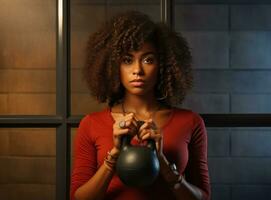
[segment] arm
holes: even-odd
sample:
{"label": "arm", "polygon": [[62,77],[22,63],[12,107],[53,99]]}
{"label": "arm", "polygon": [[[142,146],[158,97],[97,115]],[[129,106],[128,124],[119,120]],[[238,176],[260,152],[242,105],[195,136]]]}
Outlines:
{"label": "arm", "polygon": [[[188,164],[185,171],[185,178],[177,172],[172,170],[168,161],[163,153],[163,139],[162,134],[160,130],[153,130],[148,127],[150,127],[147,123],[140,128],[141,133],[140,135],[142,139],[146,139],[150,138],[155,139],[160,165],[160,172],[162,176],[168,184],[177,199],[184,200],[182,199],[191,200],[208,200],[210,195],[209,176],[208,172],[207,159],[207,136],[205,126],[203,121],[197,114],[194,118],[194,125],[192,129],[192,134],[190,143],[188,148],[189,152],[189,159]],[[177,182],[181,183],[176,185]]]}
{"label": "arm", "polygon": [[[102,199],[113,175],[113,171],[106,168],[105,164],[102,164],[100,168],[97,170],[97,165],[96,150],[93,142],[88,134],[89,129],[90,125],[90,120],[88,116],[83,118],[79,126],[78,130],[76,134],[74,148],[74,165],[71,180],[71,189],[70,200],[78,199],[76,200],[85,199]],[[112,150],[112,154],[115,154],[117,152],[114,150]]]}
{"label": "arm", "polygon": [[[161,167],[161,171],[162,175],[168,182],[177,199],[198,200],[210,200],[210,188],[208,168],[207,161],[207,135],[205,126],[203,121],[200,116],[196,115],[194,118],[194,124],[191,139],[188,147],[189,153],[189,158],[187,166],[185,172],[185,178],[178,174],[176,175],[171,169],[168,162],[163,155],[160,160]],[[176,188],[172,187],[172,183],[176,183],[179,178],[181,184]]]}
{"label": "arm", "polygon": [[[114,170],[111,165],[110,167],[104,162],[98,170],[91,179],[90,179],[84,184],[76,190],[75,195],[75,199],[79,200],[94,199],[96,200],[103,199],[106,193],[106,191],[112,178],[114,174]],[[119,151],[115,148],[113,148],[110,152],[110,153],[113,157],[117,156]]]}
{"label": "arm", "polygon": [[176,197],[181,200],[185,199],[188,200],[201,200],[202,198],[202,194],[201,190],[197,187],[189,183],[185,180],[183,176],[175,172],[170,168],[170,164],[167,160],[166,157],[161,155],[160,157],[159,155],[160,168],[160,172],[163,177],[169,185],[170,188]]}
{"label": "arm", "polygon": [[[104,199],[107,189],[114,174],[115,166],[116,161],[119,154],[120,138],[125,134],[131,134],[130,128],[134,127],[132,123],[134,119],[132,115],[128,115],[124,117],[120,116],[116,121],[113,126],[113,133],[112,137],[114,145],[110,152],[105,159],[104,163],[97,170],[97,165],[96,150],[95,145],[89,134],[87,134],[89,130],[90,124],[88,117],[85,117],[81,122],[75,138],[75,153],[74,166],[72,175],[71,186],[71,200],[93,200],[91,199],[99,200]],[[120,129],[119,124],[120,120],[126,120],[127,128]]]}

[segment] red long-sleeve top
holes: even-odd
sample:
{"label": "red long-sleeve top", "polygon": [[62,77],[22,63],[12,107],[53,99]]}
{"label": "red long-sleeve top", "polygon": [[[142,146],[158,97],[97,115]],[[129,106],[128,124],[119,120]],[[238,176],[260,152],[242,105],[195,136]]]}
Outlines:
{"label": "red long-sleeve top", "polygon": [[[169,120],[162,128],[163,132],[163,150],[164,154],[169,161],[175,163],[177,166],[179,173],[185,175],[186,181],[200,188],[206,200],[210,198],[210,187],[207,160],[207,136],[205,126],[201,117],[197,114],[191,111],[177,108],[174,108]],[[110,112],[110,108],[107,108],[102,111],[89,114],[84,117],[81,121],[75,138],[74,159],[71,181],[70,199],[73,200],[75,191],[92,177],[103,163],[104,159],[113,146],[112,133],[114,120]],[[160,175],[154,183],[154,184],[145,188],[134,188],[125,186],[120,180],[117,175],[114,175],[107,190],[105,199],[130,200],[156,200],[175,199],[173,193]],[[137,140],[132,140],[132,144],[137,144]]]}

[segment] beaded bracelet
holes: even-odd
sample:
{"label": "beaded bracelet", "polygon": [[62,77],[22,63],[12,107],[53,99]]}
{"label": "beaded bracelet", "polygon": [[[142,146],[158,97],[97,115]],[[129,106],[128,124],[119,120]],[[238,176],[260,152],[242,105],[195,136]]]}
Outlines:
{"label": "beaded bracelet", "polygon": [[117,157],[113,156],[111,153],[111,151],[110,153],[108,150],[107,155],[104,159],[104,163],[107,168],[108,169],[113,172],[115,168],[115,165],[117,161]]}
{"label": "beaded bracelet", "polygon": [[105,161],[104,160],[104,164],[107,169],[112,172],[114,172],[114,170],[112,166],[110,165]]}

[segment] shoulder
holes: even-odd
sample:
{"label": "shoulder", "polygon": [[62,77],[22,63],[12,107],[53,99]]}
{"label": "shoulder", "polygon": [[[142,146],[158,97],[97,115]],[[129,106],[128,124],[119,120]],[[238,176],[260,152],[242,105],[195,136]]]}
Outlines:
{"label": "shoulder", "polygon": [[103,110],[90,113],[86,115],[82,118],[80,122],[80,126],[89,126],[94,123],[95,125],[95,122],[104,123],[108,123],[110,120],[110,115],[107,114],[111,111],[108,110],[110,109],[106,107],[106,108],[103,109]]}
{"label": "shoulder", "polygon": [[98,112],[93,112],[84,116],[81,120],[79,125],[77,133],[78,133],[77,136],[80,137],[87,139],[88,139],[91,141],[95,141],[95,140],[98,136],[100,134],[107,130],[108,130],[110,123],[110,118],[108,114],[108,109],[104,109]]}
{"label": "shoulder", "polygon": [[191,110],[187,109],[180,108],[176,107],[174,107],[172,108],[174,113],[175,113],[175,117],[180,118],[185,118],[192,121],[197,122],[203,121],[202,117],[197,113]]}

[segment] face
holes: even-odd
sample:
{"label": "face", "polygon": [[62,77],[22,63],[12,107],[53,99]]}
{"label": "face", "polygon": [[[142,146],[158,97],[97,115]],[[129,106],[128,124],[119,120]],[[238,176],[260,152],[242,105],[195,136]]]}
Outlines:
{"label": "face", "polygon": [[126,90],[126,92],[136,95],[144,95],[148,94],[149,95],[154,93],[154,88],[156,83],[158,70],[158,60],[155,48],[149,43],[145,43],[140,50],[136,51],[129,52],[122,57],[120,68],[120,76],[121,82]]}

